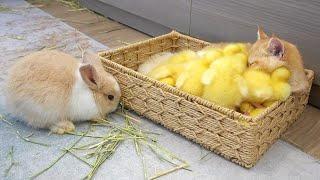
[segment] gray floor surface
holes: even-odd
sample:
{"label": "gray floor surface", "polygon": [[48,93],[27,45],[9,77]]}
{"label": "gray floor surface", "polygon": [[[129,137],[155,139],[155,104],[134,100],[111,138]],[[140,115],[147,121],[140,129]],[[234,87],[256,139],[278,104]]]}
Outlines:
{"label": "gray floor surface", "polygon": [[[249,170],[232,163],[213,153],[209,153],[205,158],[201,159],[208,151],[178,135],[170,132],[161,126],[155,124],[146,119],[141,118],[141,128],[162,134],[158,138],[159,143],[189,163],[192,171],[180,170],[158,179],[282,179],[320,179],[320,163],[310,156],[285,142],[280,140],[275,143],[263,157],[256,166]],[[8,8],[0,12],[0,86],[3,87],[7,74],[7,70],[19,57],[42,48],[55,46],[64,51],[79,57],[80,53],[79,46],[97,51],[108,48],[55,18],[23,1],[11,0],[0,0],[0,5]],[[0,179],[28,179],[36,173],[46,167],[62,153],[61,149],[70,145],[78,138],[70,135],[48,135],[48,130],[36,130],[26,126],[17,119],[9,116],[7,118],[14,126],[9,125],[3,121],[0,122]],[[102,165],[93,179],[144,179],[143,170],[141,160],[137,155],[132,141],[127,141],[121,144],[113,156]],[[72,156],[67,154],[63,159],[45,173],[38,177],[38,179],[81,179],[89,172],[90,168]],[[173,167],[169,164],[159,160],[156,155],[144,147],[143,152],[146,161],[147,171],[149,177],[160,170],[165,170]],[[51,147],[45,147],[23,141],[16,133],[17,129],[23,135],[34,133],[31,139],[49,144]],[[13,167],[6,175],[6,170],[10,165],[10,161],[7,156],[12,146],[14,150],[14,160],[19,163]],[[3,92],[1,88],[0,95],[0,113],[7,116],[4,105]],[[103,134],[109,129],[100,127],[89,133],[96,134]],[[77,131],[82,131],[88,127],[88,123],[77,124]],[[111,115],[120,124],[123,120],[119,116]],[[90,138],[84,138],[79,144],[92,141]]]}

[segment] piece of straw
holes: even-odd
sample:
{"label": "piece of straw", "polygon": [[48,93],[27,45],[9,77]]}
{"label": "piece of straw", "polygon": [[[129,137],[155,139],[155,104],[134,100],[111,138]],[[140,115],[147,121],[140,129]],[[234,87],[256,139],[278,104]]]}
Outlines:
{"label": "piece of straw", "polygon": [[188,164],[184,164],[180,165],[166,171],[161,172],[157,173],[155,173],[157,174],[153,176],[149,179],[152,180],[168,174],[183,168],[185,168],[189,166]]}
{"label": "piece of straw", "polygon": [[79,24],[83,24],[90,25],[88,24],[93,24],[96,22],[87,22],[79,21],[66,19],[60,18],[58,19],[64,22],[75,23]]}
{"label": "piece of straw", "polygon": [[84,11],[89,9],[86,8],[80,8],[78,9],[74,9],[68,10],[69,12],[80,11]]}
{"label": "piece of straw", "polygon": [[82,47],[82,46],[78,44],[77,46],[81,53],[81,59],[83,63],[84,61],[84,59],[83,59],[85,51]]}
{"label": "piece of straw", "polygon": [[139,142],[135,139],[133,140],[135,145],[137,155],[140,157],[143,167],[144,179],[147,180],[148,175],[147,172],[146,165],[143,154],[142,153],[141,147]]}
{"label": "piece of straw", "polygon": [[[76,141],[65,151],[55,160],[47,167],[34,175],[31,177],[30,178],[30,179],[34,179],[42,174],[48,170],[52,167],[65,156],[68,152],[68,150],[72,149],[76,144],[82,140],[84,136],[82,136]],[[90,125],[89,127],[85,134],[83,135],[85,135],[89,132],[90,128]]]}
{"label": "piece of straw", "polygon": [[54,45],[54,46],[47,47],[49,46],[44,46],[40,47],[37,51],[44,50],[44,49],[49,50],[60,49],[64,48],[62,49],[66,48],[66,45],[62,45],[58,46]]}
{"label": "piece of straw", "polygon": [[200,162],[202,160],[210,154],[212,152],[208,152],[200,158]]}
{"label": "piece of straw", "polygon": [[[152,179],[162,176],[181,169],[185,169],[191,171],[190,169],[187,169],[188,163],[183,160],[179,158],[168,150],[158,144],[156,139],[146,135],[149,134],[158,134],[148,131],[142,130],[135,126],[134,122],[141,122],[126,114],[126,110],[121,106],[121,110],[116,113],[124,117],[125,123],[124,125],[109,121],[110,120],[101,118],[97,123],[91,125],[98,125],[110,127],[111,129],[108,133],[102,136],[97,136],[80,133],[69,133],[70,135],[79,136],[89,137],[98,139],[97,141],[88,143],[69,149],[78,150],[84,150],[89,151],[84,157],[91,158],[95,158],[94,164],[87,163],[91,165],[91,170],[84,179],[92,179],[102,164],[113,155],[120,144],[125,140],[132,139],[138,156],[140,157],[143,167],[144,178],[147,179],[148,175],[147,171],[146,164],[142,151],[142,145],[150,148],[152,152],[154,152],[160,160],[164,160],[175,166],[173,169],[159,173],[152,177]],[[77,156],[73,153],[78,159],[84,162],[88,162],[83,159]],[[132,121],[134,119],[137,121]]]}
{"label": "piece of straw", "polygon": [[26,39],[22,36],[17,35],[8,36],[10,37],[10,38],[18,40],[22,40]]}
{"label": "piece of straw", "polygon": [[27,142],[39,145],[48,147],[51,145],[47,144],[44,143],[40,142],[39,142],[32,140],[31,140],[28,138],[21,135],[19,131],[16,131],[16,135],[17,133],[18,137],[21,137],[19,138]]}
{"label": "piece of straw", "polygon": [[[112,140],[108,142],[108,141],[102,144],[99,144],[99,145],[96,149],[94,156],[96,156],[96,160],[93,166],[93,167],[85,178],[86,179],[91,180],[97,171],[100,166],[110,157],[112,156],[120,143],[121,141],[122,143],[123,139],[118,139],[120,140]],[[118,131],[114,136],[117,136],[121,135],[121,132]],[[102,147],[105,147],[105,151],[103,151],[104,148]],[[111,132],[110,135],[112,136]]]}
{"label": "piece of straw", "polygon": [[[51,145],[48,144],[44,144],[46,143],[39,142],[29,139],[29,136],[30,138],[33,134],[32,132],[28,135],[24,137],[24,136],[21,135],[19,131],[16,130],[16,135],[17,133],[18,137],[24,141],[26,141],[26,142],[35,144],[48,147]],[[0,120],[4,121],[6,123],[11,126],[13,126],[13,124],[5,119],[5,116],[0,114]],[[15,128],[13,127],[12,127],[13,129]]]}
{"label": "piece of straw", "polygon": [[30,134],[25,136],[25,138],[29,138],[35,134],[32,132]]}
{"label": "piece of straw", "polygon": [[103,138],[103,136],[88,135],[84,135],[84,133],[78,133],[70,132],[66,132],[66,134],[77,136],[81,136],[93,138]]}
{"label": "piece of straw", "polygon": [[120,30],[126,29],[126,27],[120,26],[118,27],[117,27],[113,29],[105,31],[99,32],[99,34],[108,33]]}
{"label": "piece of straw", "polygon": [[63,151],[66,151],[71,155],[76,158],[90,167],[93,167],[93,165],[85,160],[74,153],[72,153],[74,152],[68,149],[63,149]]}
{"label": "piece of straw", "polygon": [[7,12],[11,11],[11,9],[7,7],[0,5],[0,12]]}
{"label": "piece of straw", "polygon": [[70,7],[71,8],[77,9],[81,8],[79,1],[80,0],[57,0],[58,2],[62,2],[61,3],[66,5]]}
{"label": "piece of straw", "polygon": [[10,159],[10,163],[9,167],[5,170],[5,176],[7,177],[10,171],[14,166],[19,164],[18,162],[14,161],[14,156],[13,158],[14,154],[14,148],[15,147],[11,146],[10,151],[8,153],[8,158]]}
{"label": "piece of straw", "polygon": [[115,114],[122,116],[131,120],[132,120],[137,123],[141,123],[141,120],[135,118],[127,114],[121,113],[123,112],[116,111]]}
{"label": "piece of straw", "polygon": [[120,40],[116,40],[119,42],[126,45],[130,45],[131,43]]}
{"label": "piece of straw", "polygon": [[4,121],[6,123],[11,126],[13,126],[13,124],[7,120],[6,119],[4,115],[0,114],[0,120]]}

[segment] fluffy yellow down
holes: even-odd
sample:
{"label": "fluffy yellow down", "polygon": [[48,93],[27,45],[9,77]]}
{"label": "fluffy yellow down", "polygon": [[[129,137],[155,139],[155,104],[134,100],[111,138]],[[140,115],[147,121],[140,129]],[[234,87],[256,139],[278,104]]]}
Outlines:
{"label": "fluffy yellow down", "polygon": [[223,50],[224,54],[227,55],[231,55],[236,54],[241,52],[242,53],[246,53],[246,49],[244,44],[238,43],[234,43],[227,45]]}
{"label": "fluffy yellow down", "polygon": [[182,63],[187,62],[191,60],[192,60],[197,57],[197,54],[193,51],[189,50],[186,50],[179,52],[173,55],[168,61],[169,65],[171,63],[175,64],[176,63]]}
{"label": "fluffy yellow down", "polygon": [[245,70],[247,66],[247,56],[236,44],[232,44],[225,47],[223,51],[226,55],[217,59],[211,63],[210,68],[204,72],[201,81],[205,85],[204,90],[202,97],[208,100],[227,108],[234,109],[239,106],[243,99],[248,93],[247,86],[242,74]]}
{"label": "fluffy yellow down", "polygon": [[240,110],[243,114],[248,115],[253,117],[257,116],[261,113],[267,108],[265,107],[254,107],[251,103],[247,102],[243,102],[242,104],[241,102],[240,109]]}
{"label": "fluffy yellow down", "polygon": [[[283,101],[290,96],[291,92],[291,87],[288,82],[291,74],[289,70],[284,67],[280,67],[272,72],[271,75],[265,72],[259,70],[249,69],[244,73],[244,77],[246,80],[248,86],[249,92],[246,102],[241,103],[240,107],[240,111],[245,114],[253,117],[258,115],[262,112],[268,107],[277,101]],[[258,103],[263,107],[255,107],[250,103]]]}
{"label": "fluffy yellow down", "polygon": [[173,78],[172,77],[168,77],[166,78],[161,79],[158,81],[165,83],[169,85],[174,86],[175,82]]}
{"label": "fluffy yellow down", "polygon": [[240,111],[246,115],[249,115],[251,111],[252,112],[255,108],[251,103],[247,102],[242,102],[240,106]]}
{"label": "fluffy yellow down", "polygon": [[255,117],[262,113],[266,108],[262,107],[264,108],[256,108],[249,113],[250,116]]}
{"label": "fluffy yellow down", "polygon": [[236,74],[224,72],[224,76],[215,76],[215,77],[209,85],[205,85],[203,94],[202,96],[203,98],[228,108],[233,109],[241,103],[243,99],[243,97],[247,92],[246,85],[245,87],[245,82],[241,76]]}
{"label": "fluffy yellow down", "polygon": [[175,83],[175,82],[178,77],[185,69],[185,64],[186,62],[194,60],[197,56],[195,52],[189,50],[185,50],[180,52],[173,55],[166,61],[149,72],[147,75],[148,76],[157,80],[163,81],[160,79],[171,78],[170,81],[165,80],[162,82],[164,82],[170,85]]}
{"label": "fluffy yellow down", "polygon": [[205,61],[202,61],[202,59],[198,59],[198,60],[191,61],[186,64],[186,66],[185,71],[181,73],[176,82],[176,87],[181,90],[186,92],[197,96],[201,96],[203,92],[203,84],[201,83],[201,79],[202,75],[207,68],[208,68]]}
{"label": "fluffy yellow down", "polygon": [[273,101],[278,100],[283,101],[289,97],[291,93],[291,87],[288,82],[291,74],[289,70],[287,68],[283,67],[281,67],[272,72],[271,77],[273,91],[273,95],[271,99]]}
{"label": "fluffy yellow down", "polygon": [[257,103],[262,103],[267,100],[271,98],[273,95],[273,90],[271,84],[271,79],[270,74],[267,73],[263,71],[255,69],[248,69],[244,72],[243,76],[246,81],[248,88],[248,95],[246,99],[248,102]]}
{"label": "fluffy yellow down", "polygon": [[221,57],[224,55],[222,50],[220,49],[219,49],[212,47],[208,47],[201,50],[197,52],[197,53],[204,62],[206,65],[210,65],[212,62]]}
{"label": "fluffy yellow down", "polygon": [[224,107],[232,109],[240,109],[240,112],[253,117],[258,115],[275,102],[279,100],[283,101],[291,94],[291,88],[288,82],[290,77],[290,71],[283,67],[276,69],[273,73],[268,73],[258,69],[248,68],[247,62],[248,60],[248,51],[245,44],[237,43],[232,43],[223,48],[207,47],[197,52],[187,50],[176,53],[171,56],[165,61],[157,66],[147,74],[150,77],[175,87],[190,94],[198,96]]}

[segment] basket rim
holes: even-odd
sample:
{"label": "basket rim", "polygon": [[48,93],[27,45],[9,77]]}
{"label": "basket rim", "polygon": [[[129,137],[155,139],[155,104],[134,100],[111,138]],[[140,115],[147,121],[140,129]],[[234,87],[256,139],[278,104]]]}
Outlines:
{"label": "basket rim", "polygon": [[[205,45],[218,44],[216,43],[212,43],[208,42],[186,35],[180,33],[176,31],[172,31],[172,32],[159,36],[142,41],[137,42],[132,44],[117,48],[100,51],[98,53],[101,61],[106,63],[110,65],[114,68],[116,68],[127,74],[144,81],[151,83],[167,92],[185,99],[194,103],[197,103],[198,105],[202,105],[208,108],[219,112],[231,118],[231,119],[235,119],[235,118],[247,121],[251,125],[256,124],[259,120],[264,118],[268,114],[273,111],[283,103],[285,102],[278,101],[274,103],[269,107],[266,108],[262,113],[255,117],[248,116],[234,110],[226,108],[197,96],[184,92],[176,88],[164,83],[157,80],[153,79],[134,70],[112,61],[104,57],[105,56],[116,52],[138,47],[142,44],[150,43],[156,40],[160,40],[160,39],[177,37],[198,42]],[[314,77],[314,71],[307,69],[305,69],[308,79],[312,81]],[[291,93],[290,97],[293,95]]]}

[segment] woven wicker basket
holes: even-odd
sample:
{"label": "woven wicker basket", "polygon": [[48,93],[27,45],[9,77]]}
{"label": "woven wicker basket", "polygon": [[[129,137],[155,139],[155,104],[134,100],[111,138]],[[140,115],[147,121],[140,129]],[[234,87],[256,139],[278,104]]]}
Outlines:
{"label": "woven wicker basket", "polygon": [[[126,107],[133,110],[139,114],[148,118],[183,136],[224,157],[247,168],[253,167],[263,154],[298,117],[304,110],[308,100],[309,92],[302,95],[292,95],[284,102],[275,103],[259,116],[254,118],[249,117],[232,110],[224,108],[198,97],[180,91],[175,88],[145,76],[135,71],[139,65],[151,56],[157,53],[167,51],[176,52],[185,49],[199,50],[206,46],[211,44],[173,31],[168,34],[137,43],[121,48],[109,51],[103,52],[99,54],[107,71],[113,74],[119,82],[122,90],[122,99]],[[314,74],[311,70],[306,70],[307,75],[311,86]]]}

